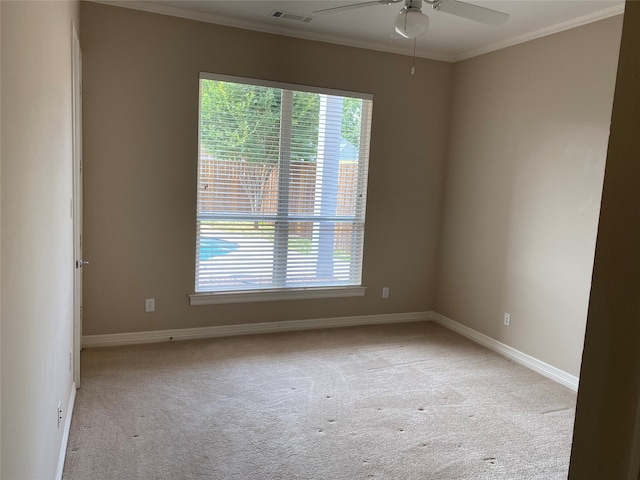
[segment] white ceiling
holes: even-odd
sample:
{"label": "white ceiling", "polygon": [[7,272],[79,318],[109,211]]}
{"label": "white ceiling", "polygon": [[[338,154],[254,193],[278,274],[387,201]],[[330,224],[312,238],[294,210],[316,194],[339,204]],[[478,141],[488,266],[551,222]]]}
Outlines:
{"label": "white ceiling", "polygon": [[[110,0],[93,0],[109,4],[253,30],[409,55],[413,53],[414,41],[392,36],[394,19],[403,4],[379,5],[321,15],[312,15],[314,10],[356,3],[360,0]],[[468,0],[468,2],[510,14],[510,20],[502,26],[491,27],[445,13],[435,11],[425,4],[421,10],[430,17],[429,31],[416,40],[416,56],[447,61],[457,61],[622,13],[624,9],[624,0]],[[275,18],[271,15],[275,9],[291,13],[310,15],[314,17],[310,24]]]}

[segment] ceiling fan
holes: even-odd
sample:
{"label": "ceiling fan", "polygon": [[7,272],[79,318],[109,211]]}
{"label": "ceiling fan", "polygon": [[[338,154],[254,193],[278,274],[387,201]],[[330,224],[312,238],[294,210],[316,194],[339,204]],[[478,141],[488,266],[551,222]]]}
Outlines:
{"label": "ceiling fan", "polygon": [[318,10],[312,13],[317,14],[330,13],[377,5],[387,5],[404,2],[404,6],[396,17],[395,22],[395,32],[405,38],[415,38],[425,33],[429,25],[429,18],[421,11],[423,2],[429,5],[436,11],[447,13],[461,17],[491,26],[503,25],[509,18],[509,14],[472,4],[456,0],[372,0],[352,4]]}

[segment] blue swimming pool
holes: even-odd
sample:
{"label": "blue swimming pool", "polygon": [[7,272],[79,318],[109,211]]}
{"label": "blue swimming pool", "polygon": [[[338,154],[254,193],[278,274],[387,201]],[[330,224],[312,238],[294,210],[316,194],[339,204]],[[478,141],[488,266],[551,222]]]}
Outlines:
{"label": "blue swimming pool", "polygon": [[238,249],[238,243],[216,238],[206,237],[200,239],[199,260],[202,261],[207,260],[216,256],[221,256],[226,255]]}

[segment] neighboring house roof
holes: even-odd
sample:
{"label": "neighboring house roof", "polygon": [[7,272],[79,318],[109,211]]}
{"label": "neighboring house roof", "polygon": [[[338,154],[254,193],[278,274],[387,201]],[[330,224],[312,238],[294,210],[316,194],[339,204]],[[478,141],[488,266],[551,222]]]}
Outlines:
{"label": "neighboring house roof", "polygon": [[358,160],[359,156],[359,151],[356,147],[343,137],[342,137],[340,145],[340,149],[339,160],[342,161],[349,161],[349,160],[353,161]]}

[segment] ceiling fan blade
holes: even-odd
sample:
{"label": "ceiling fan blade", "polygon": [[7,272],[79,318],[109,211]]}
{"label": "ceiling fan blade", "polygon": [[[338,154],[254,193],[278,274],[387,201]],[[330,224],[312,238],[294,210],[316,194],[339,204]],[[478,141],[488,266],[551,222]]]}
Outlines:
{"label": "ceiling fan blade", "polygon": [[314,11],[311,13],[316,14],[331,13],[335,12],[344,11],[380,4],[379,0],[374,0],[352,4],[334,7]]}
{"label": "ceiling fan blade", "polygon": [[320,14],[337,12],[350,10],[369,6],[378,5],[387,5],[395,3],[398,3],[403,0],[373,0],[352,4],[334,7],[318,10],[311,12],[314,14]]}
{"label": "ceiling fan blade", "polygon": [[491,26],[496,26],[504,24],[509,18],[509,14],[479,6],[456,0],[444,0],[433,4],[433,8],[438,11],[447,13],[485,24]]}

